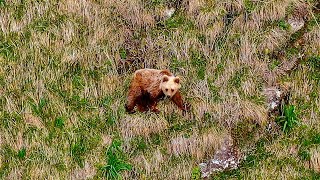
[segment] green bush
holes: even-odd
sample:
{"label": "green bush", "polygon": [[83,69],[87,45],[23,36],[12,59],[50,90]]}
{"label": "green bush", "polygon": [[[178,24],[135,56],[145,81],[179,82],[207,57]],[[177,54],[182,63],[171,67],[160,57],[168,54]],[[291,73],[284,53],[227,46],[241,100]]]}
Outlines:
{"label": "green bush", "polygon": [[199,167],[196,167],[192,169],[192,179],[195,180],[199,180],[201,178],[201,174],[200,169]]}
{"label": "green bush", "polygon": [[121,179],[121,175],[120,173],[121,171],[130,170],[132,169],[132,166],[126,162],[125,161],[125,156],[121,148],[121,142],[117,140],[113,140],[106,153],[107,161],[107,165],[103,166],[102,169],[107,179]]}
{"label": "green bush", "polygon": [[282,127],[283,132],[285,132],[287,133],[297,125],[299,124],[299,123],[295,110],[295,106],[293,105],[285,105],[283,108],[281,116],[277,118],[276,122]]}

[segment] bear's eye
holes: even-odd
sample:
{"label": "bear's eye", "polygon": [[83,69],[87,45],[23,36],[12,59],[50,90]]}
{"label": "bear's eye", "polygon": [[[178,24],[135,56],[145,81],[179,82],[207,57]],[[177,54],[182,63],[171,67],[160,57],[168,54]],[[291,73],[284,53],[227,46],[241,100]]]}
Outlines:
{"label": "bear's eye", "polygon": [[174,92],[174,89],[171,89],[172,92]]}
{"label": "bear's eye", "polygon": [[168,89],[165,89],[165,91],[168,91]]}

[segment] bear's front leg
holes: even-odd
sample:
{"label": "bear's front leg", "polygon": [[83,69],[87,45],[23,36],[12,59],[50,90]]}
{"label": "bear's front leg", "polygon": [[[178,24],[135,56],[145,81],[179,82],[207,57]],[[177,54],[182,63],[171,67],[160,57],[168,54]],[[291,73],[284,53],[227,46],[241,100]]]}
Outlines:
{"label": "bear's front leg", "polygon": [[186,103],[183,103],[182,97],[180,92],[178,90],[176,93],[171,99],[181,110],[185,111],[189,111],[190,109],[190,104]]}

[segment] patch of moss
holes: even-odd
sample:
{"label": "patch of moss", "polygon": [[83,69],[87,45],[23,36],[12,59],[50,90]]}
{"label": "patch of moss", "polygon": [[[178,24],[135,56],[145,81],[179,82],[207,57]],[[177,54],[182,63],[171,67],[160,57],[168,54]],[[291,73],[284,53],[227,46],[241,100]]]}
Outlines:
{"label": "patch of moss", "polygon": [[266,148],[266,143],[267,143],[266,139],[259,139],[257,143],[256,142],[256,147],[254,151],[255,152],[250,153],[246,158],[241,164],[241,167],[250,167],[248,168],[256,167],[262,162],[267,159],[274,156],[274,155],[267,151]]}
{"label": "patch of moss", "polygon": [[57,128],[58,128],[62,129],[65,125],[65,120],[66,122],[65,118],[60,116],[60,117],[55,118],[54,122],[54,126]]}
{"label": "patch of moss", "polygon": [[247,144],[247,143],[252,141],[255,133],[258,128],[256,124],[254,124],[247,120],[244,120],[240,122],[236,124],[237,125],[233,128],[232,133],[233,136],[236,141],[237,146],[241,147],[245,147]]}
{"label": "patch of moss", "polygon": [[215,80],[217,78],[224,72],[225,68],[225,63],[220,62],[222,63],[217,64],[217,66],[214,71],[214,76],[213,74]]}
{"label": "patch of moss", "polygon": [[205,79],[206,71],[207,61],[203,54],[200,52],[195,51],[191,51],[191,64],[192,66],[197,68],[197,75],[198,79],[203,80]]}
{"label": "patch of moss", "polygon": [[219,93],[220,91],[220,87],[215,86],[213,83],[208,80],[209,89],[211,93],[211,98],[212,98],[214,102],[220,102],[222,99]]}
{"label": "patch of moss", "polygon": [[9,37],[7,38],[3,36],[0,36],[0,56],[4,57],[5,59],[13,61],[14,60],[18,59],[18,55],[16,51],[16,47],[18,46],[18,39],[16,38]]}
{"label": "patch of moss", "polygon": [[232,78],[229,79],[229,84],[234,87],[239,88],[240,88],[242,83],[247,77],[249,69],[246,67],[244,67],[239,70],[237,70]]}
{"label": "patch of moss", "polygon": [[192,173],[191,178],[193,180],[200,180],[201,179],[201,175],[200,168],[198,167],[196,167],[192,169]]}
{"label": "patch of moss", "polygon": [[320,56],[313,56],[315,57],[310,57],[306,62],[307,65],[311,67],[311,71],[309,75],[310,79],[314,80],[319,86],[320,84]]}
{"label": "patch of moss", "polygon": [[247,13],[249,13],[249,14],[253,12],[256,7],[256,4],[251,0],[245,0],[244,2],[244,6]]}
{"label": "patch of moss", "polygon": [[18,150],[17,156],[20,160],[24,160],[26,157],[26,148],[20,148],[22,149]]}
{"label": "patch of moss", "polygon": [[149,142],[148,141],[145,137],[141,136],[140,136],[133,138],[130,143],[131,143],[133,150],[133,156],[134,156],[140,152],[145,152],[150,146]]}
{"label": "patch of moss", "polygon": [[320,13],[314,13],[310,21],[308,22],[307,27],[307,31],[311,31],[314,27],[319,25],[320,19]]}
{"label": "patch of moss", "polygon": [[84,163],[85,157],[84,157],[87,151],[87,149],[84,138],[79,138],[81,139],[77,140],[71,144],[71,148],[70,146],[72,160],[78,164],[81,168],[84,167]]}
{"label": "patch of moss", "polygon": [[298,152],[300,159],[305,161],[310,160],[311,157],[310,152],[310,148],[320,145],[320,132],[318,132],[314,129],[310,129],[307,127],[301,127],[298,132],[299,132],[299,136],[297,143],[298,144],[300,145]]}
{"label": "patch of moss", "polygon": [[7,161],[3,161],[1,164],[0,169],[0,178],[3,179],[9,174],[10,170],[12,167],[13,166],[12,163],[14,163],[14,158],[16,154],[14,150],[9,146],[8,145],[4,145],[0,148],[0,152],[1,156]]}
{"label": "patch of moss", "polygon": [[243,179],[243,175],[241,175],[241,171],[238,169],[233,169],[235,170],[230,170],[228,171],[215,173],[212,177],[212,180],[221,180],[236,179],[234,178],[239,179]]}
{"label": "patch of moss", "polygon": [[277,22],[277,26],[283,30],[289,30],[290,28],[289,22],[288,24],[285,20],[282,19]]}
{"label": "patch of moss", "polygon": [[187,19],[185,15],[182,14],[182,12],[175,12],[171,17],[167,19],[162,23],[158,24],[161,26],[162,25],[165,29],[172,30],[180,28],[184,30],[184,31],[188,31],[194,29],[195,25],[194,24],[191,20]]}
{"label": "patch of moss", "polygon": [[122,60],[125,60],[127,57],[127,52],[124,48],[120,48],[119,50],[119,54]]}
{"label": "patch of moss", "polygon": [[277,59],[273,59],[272,58],[271,63],[267,64],[269,65],[269,68],[270,70],[274,70],[275,68],[280,67],[278,66],[282,63]]}

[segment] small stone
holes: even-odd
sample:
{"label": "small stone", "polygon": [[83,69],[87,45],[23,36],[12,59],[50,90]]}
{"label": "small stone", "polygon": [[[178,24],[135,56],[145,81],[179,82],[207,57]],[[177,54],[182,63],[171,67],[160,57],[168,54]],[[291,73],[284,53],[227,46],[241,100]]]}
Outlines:
{"label": "small stone", "polygon": [[273,87],[268,87],[264,89],[263,94],[266,96],[268,108],[269,108],[269,113],[277,114],[279,111],[280,104],[281,104],[283,99],[284,99],[286,95],[288,90],[283,88],[281,88],[277,86],[271,86]]}
{"label": "small stone", "polygon": [[271,102],[270,109],[273,109],[271,110],[275,109],[276,106],[277,108],[278,104],[275,102]]}
{"label": "small stone", "polygon": [[281,96],[281,91],[279,90],[276,91],[276,95],[279,99]]}
{"label": "small stone", "polygon": [[165,12],[166,18],[170,18],[174,13],[175,12],[175,8],[168,8],[170,9],[166,9]]}

